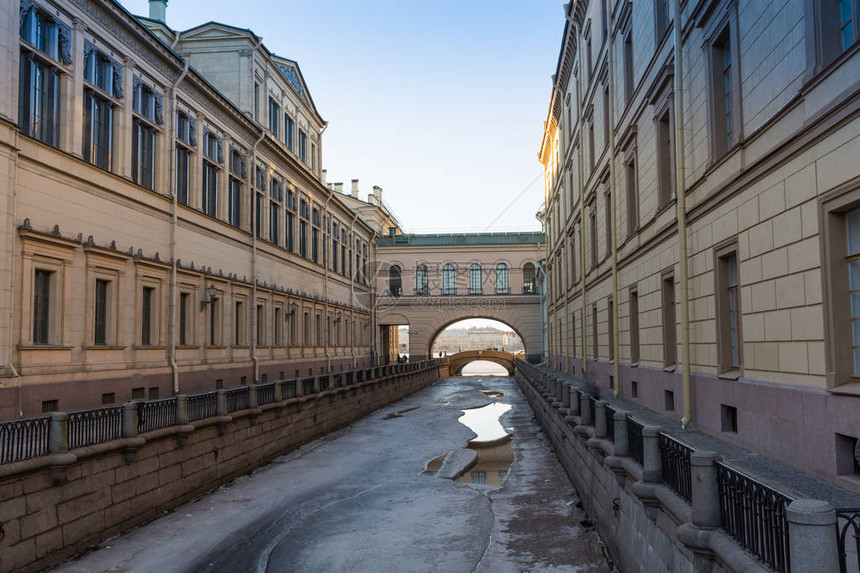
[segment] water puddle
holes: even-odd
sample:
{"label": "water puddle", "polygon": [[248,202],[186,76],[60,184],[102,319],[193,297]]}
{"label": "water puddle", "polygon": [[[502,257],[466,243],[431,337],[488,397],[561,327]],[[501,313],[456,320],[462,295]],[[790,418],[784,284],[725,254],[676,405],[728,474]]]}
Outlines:
{"label": "water puddle", "polygon": [[504,393],[497,391],[483,391],[484,394],[490,397],[499,398],[504,396]]}
{"label": "water puddle", "polygon": [[[468,449],[475,452],[476,462],[455,480],[480,489],[496,489],[502,485],[514,460],[513,437],[501,424],[499,418],[513,407],[509,404],[494,402],[483,407],[464,410],[458,421],[471,429],[477,436],[468,442]],[[424,474],[437,475],[451,452],[449,452],[428,462]],[[504,396],[501,392],[484,391],[489,396]]]}

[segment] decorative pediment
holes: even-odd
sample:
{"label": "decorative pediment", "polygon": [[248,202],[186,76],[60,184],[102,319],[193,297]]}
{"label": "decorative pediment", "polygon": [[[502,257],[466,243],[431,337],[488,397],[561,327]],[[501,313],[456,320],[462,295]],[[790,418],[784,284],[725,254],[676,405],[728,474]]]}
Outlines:
{"label": "decorative pediment", "polygon": [[301,80],[297,69],[291,66],[279,63],[277,67],[286,80],[296,93],[301,97],[303,101],[307,101],[306,89]]}
{"label": "decorative pediment", "polygon": [[183,41],[192,40],[213,40],[236,39],[252,39],[256,41],[257,38],[254,33],[249,30],[213,22],[209,22],[180,33]]}

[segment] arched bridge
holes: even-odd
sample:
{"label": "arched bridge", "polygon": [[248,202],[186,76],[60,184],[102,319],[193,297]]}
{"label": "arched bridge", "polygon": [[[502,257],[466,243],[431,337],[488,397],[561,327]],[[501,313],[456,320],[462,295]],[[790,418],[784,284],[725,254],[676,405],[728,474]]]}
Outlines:
{"label": "arched bridge", "polygon": [[505,351],[485,350],[476,350],[472,351],[465,351],[454,354],[447,357],[449,376],[459,375],[464,367],[471,362],[481,360],[498,364],[507,369],[509,375],[514,375],[514,354]]}

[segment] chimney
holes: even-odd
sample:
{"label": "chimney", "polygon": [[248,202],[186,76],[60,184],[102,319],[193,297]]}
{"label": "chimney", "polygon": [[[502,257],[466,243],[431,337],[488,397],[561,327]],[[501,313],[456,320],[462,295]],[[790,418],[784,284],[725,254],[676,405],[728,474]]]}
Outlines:
{"label": "chimney", "polygon": [[382,188],[378,186],[373,186],[373,196],[377,199],[377,203],[381,205],[382,201]]}
{"label": "chimney", "polygon": [[354,198],[358,198],[359,194],[359,180],[357,179],[352,179],[351,182],[351,193]]}
{"label": "chimney", "polygon": [[166,24],[166,12],[167,0],[149,0],[149,18]]}
{"label": "chimney", "polygon": [[327,171],[326,169],[322,169],[321,174],[321,181],[324,186],[326,186]]}
{"label": "chimney", "polygon": [[334,183],[334,190],[337,192],[342,193],[343,191],[343,183],[341,182],[338,182]]}

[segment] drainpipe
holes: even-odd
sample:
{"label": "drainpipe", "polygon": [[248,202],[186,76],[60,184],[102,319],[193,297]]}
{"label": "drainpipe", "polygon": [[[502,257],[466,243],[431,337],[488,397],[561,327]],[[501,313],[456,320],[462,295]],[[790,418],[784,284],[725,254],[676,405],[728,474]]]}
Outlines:
{"label": "drainpipe", "polygon": [[[350,224],[350,232],[347,239],[346,252],[348,257],[349,255],[351,245],[354,241],[354,229],[355,223],[358,217],[358,212],[356,211]],[[351,350],[353,362],[353,368],[355,369],[356,365],[355,342],[355,332],[356,328],[354,316],[353,314],[353,327],[354,331],[351,337]],[[355,285],[354,276],[349,276],[351,300],[355,305],[357,302],[355,294]],[[342,261],[342,264],[345,264],[345,268],[349,268],[351,261]]]}
{"label": "drainpipe", "polygon": [[[581,266],[580,270],[581,292],[581,337],[582,349],[581,353],[582,359],[582,375],[584,380],[588,381],[587,338],[587,311],[586,288],[586,272],[585,225],[586,215],[585,211],[582,167],[584,159],[582,125],[583,127],[582,106],[582,91],[583,85],[581,64],[577,79],[577,96],[576,101],[579,144],[578,145],[578,166],[577,170],[579,197],[579,234],[580,260]],[[577,57],[581,60],[581,29],[578,25],[575,30],[577,45]]]}
{"label": "drainpipe", "polygon": [[[324,350],[324,354],[326,358],[327,367],[327,371],[331,373],[331,359],[329,351],[329,346],[331,338],[331,334],[330,329],[332,325],[328,313],[329,308],[328,295],[329,271],[328,267],[329,263],[329,256],[326,255],[324,265],[324,311],[326,318],[326,336]],[[324,248],[328,248],[328,241],[324,240],[331,223],[328,208],[329,201],[333,198],[333,193],[329,191],[328,196],[325,201],[323,211],[325,220],[328,226],[323,227]]]}
{"label": "drainpipe", "polygon": [[684,165],[683,96],[683,78],[681,9],[680,0],[672,0],[674,23],[674,116],[675,124],[675,158],[678,232],[679,238],[679,271],[681,303],[681,330],[683,414],[681,422],[682,427],[687,428],[692,420],[691,371],[689,326],[689,309],[687,245],[686,196]]}
{"label": "drainpipe", "polygon": [[[175,179],[175,145],[176,99],[176,89],[186,75],[189,69],[189,63],[185,58],[183,69],[179,76],[170,89],[170,100],[168,140],[169,144],[168,160],[169,164],[168,175],[168,186],[171,198],[171,212],[169,238],[169,254],[171,265],[169,278],[168,323],[168,360],[171,372],[173,394],[177,395],[180,391],[179,382],[179,370],[176,360],[176,325],[177,271],[178,266],[176,254],[176,230],[178,218],[178,198]],[[178,42],[178,32],[176,38]]]}
{"label": "drainpipe", "polygon": [[621,394],[618,311],[619,306],[618,293],[618,247],[617,214],[616,163],[615,136],[615,88],[614,65],[614,34],[610,16],[610,20],[608,40],[608,70],[609,104],[609,152],[611,228],[613,312],[612,317],[613,338],[610,342],[613,346],[613,365],[614,385],[613,394],[616,398]]}
{"label": "drainpipe", "polygon": [[248,180],[248,186],[251,192],[251,211],[252,247],[251,260],[252,292],[252,302],[251,306],[252,314],[251,357],[253,364],[253,377],[254,383],[259,383],[259,358],[257,354],[257,314],[256,310],[257,302],[257,235],[256,222],[257,216],[256,209],[256,195],[257,191],[255,187],[255,173],[257,166],[256,154],[259,143],[264,139],[266,133],[265,129],[261,129],[261,133],[257,140],[253,144],[251,155],[254,161],[250,164],[254,167],[249,169]]}
{"label": "drainpipe", "polygon": [[[11,172],[12,173],[11,192],[12,196],[10,217],[7,218],[8,224],[7,230],[11,232],[15,229],[16,214],[17,208],[17,167],[19,143],[19,133],[16,129],[13,136],[14,140],[14,165]],[[14,293],[16,281],[15,263],[16,259],[14,251],[14,237],[9,243],[10,267],[11,271],[9,274],[9,288],[10,298],[8,324],[13,324],[15,305],[10,302],[14,299]],[[10,331],[9,348],[8,368],[17,381],[18,395],[19,417],[23,417],[23,380],[14,365],[12,358],[15,347],[12,343],[12,337]]]}

